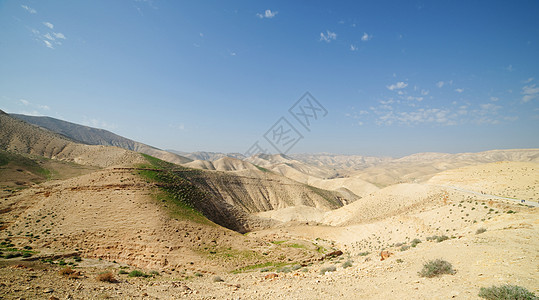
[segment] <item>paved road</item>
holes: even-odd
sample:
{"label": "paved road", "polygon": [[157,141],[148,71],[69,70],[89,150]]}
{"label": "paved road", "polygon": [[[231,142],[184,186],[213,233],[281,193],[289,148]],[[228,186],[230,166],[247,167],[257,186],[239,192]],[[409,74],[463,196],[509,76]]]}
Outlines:
{"label": "paved road", "polygon": [[519,199],[518,199],[503,197],[487,194],[482,194],[482,193],[469,190],[458,187],[445,185],[434,185],[440,187],[453,189],[459,191],[474,194],[480,196],[487,197],[495,199],[499,199],[511,201],[518,203],[521,203],[525,205],[530,205],[535,207],[539,207],[539,203],[536,201],[531,201],[527,200],[526,199],[524,203],[520,202],[523,200]]}

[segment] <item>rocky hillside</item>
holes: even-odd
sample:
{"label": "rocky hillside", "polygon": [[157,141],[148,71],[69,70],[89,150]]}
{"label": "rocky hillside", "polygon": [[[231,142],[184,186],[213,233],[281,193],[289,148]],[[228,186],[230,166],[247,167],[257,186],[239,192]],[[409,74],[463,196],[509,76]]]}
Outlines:
{"label": "rocky hillside", "polygon": [[179,164],[191,161],[191,159],[172,153],[120,136],[106,130],[94,128],[73,123],[49,117],[31,116],[16,114],[10,114],[13,117],[38,126],[59,134],[67,138],[76,142],[91,145],[96,145],[113,146],[125,149],[150,155],[170,162]]}
{"label": "rocky hillside", "polygon": [[143,161],[141,157],[138,153],[115,147],[95,146],[78,144],[60,135],[14,118],[4,113],[0,114],[0,148],[12,152],[34,155],[91,166],[106,167],[116,165],[130,164]]}

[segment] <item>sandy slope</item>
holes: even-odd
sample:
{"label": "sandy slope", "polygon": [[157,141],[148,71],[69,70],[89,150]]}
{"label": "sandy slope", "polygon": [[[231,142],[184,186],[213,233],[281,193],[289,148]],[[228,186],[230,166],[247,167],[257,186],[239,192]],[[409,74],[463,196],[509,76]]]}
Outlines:
{"label": "sandy slope", "polygon": [[435,176],[428,181],[428,184],[453,186],[477,192],[518,199],[522,199],[535,202],[539,201],[539,163],[535,162],[506,162],[501,162],[486,164],[455,169],[443,172]]}

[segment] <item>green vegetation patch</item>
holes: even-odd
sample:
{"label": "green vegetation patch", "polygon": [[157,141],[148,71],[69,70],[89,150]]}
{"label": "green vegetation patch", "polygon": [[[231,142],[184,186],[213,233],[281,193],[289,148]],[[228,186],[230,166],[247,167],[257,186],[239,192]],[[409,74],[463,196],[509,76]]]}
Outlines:
{"label": "green vegetation patch", "polygon": [[456,273],[451,264],[451,263],[441,259],[435,259],[437,260],[432,260],[424,264],[423,269],[417,274],[421,277],[425,277],[430,278],[438,276],[444,274],[449,274],[451,275]]}
{"label": "green vegetation patch", "polygon": [[8,164],[19,171],[27,171],[43,178],[44,179],[49,179],[51,174],[50,170],[44,168],[34,160],[25,156],[18,154],[13,153],[2,150],[0,150],[0,166],[7,166]]}
{"label": "green vegetation patch", "polygon": [[492,286],[487,288],[483,287],[480,290],[478,296],[485,299],[492,300],[535,300],[539,298],[533,293],[522,287],[514,285],[505,284],[500,286]]}
{"label": "green vegetation patch", "polygon": [[165,204],[173,217],[179,219],[185,219],[204,224],[211,225],[216,225],[206,218],[201,212],[196,209],[196,205],[204,203],[207,196],[206,193],[193,184],[190,179],[193,175],[199,175],[200,171],[186,168],[170,163],[161,160],[148,155],[142,154],[145,157],[149,164],[140,165],[138,174],[147,180],[156,183],[161,192],[154,195],[157,201]]}

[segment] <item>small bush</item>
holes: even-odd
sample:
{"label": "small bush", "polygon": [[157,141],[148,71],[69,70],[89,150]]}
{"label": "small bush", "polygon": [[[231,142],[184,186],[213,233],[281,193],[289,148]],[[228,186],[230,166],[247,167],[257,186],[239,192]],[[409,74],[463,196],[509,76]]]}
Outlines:
{"label": "small bush", "polygon": [[119,270],[118,274],[122,275],[123,274],[128,274],[128,272],[124,270]]}
{"label": "small bush", "polygon": [[492,286],[488,288],[482,287],[478,295],[479,297],[490,300],[531,300],[538,299],[535,294],[522,287],[514,285],[505,284],[500,286]]}
{"label": "small bush", "polygon": [[219,276],[214,276],[212,279],[213,282],[223,282],[224,280]]}
{"label": "small bush", "polygon": [[411,247],[407,245],[403,245],[400,249],[400,251],[405,251],[409,249]]}
{"label": "small bush", "polygon": [[411,247],[416,247],[417,245],[417,244],[421,243],[421,240],[416,238],[417,239],[412,240],[411,245]]}
{"label": "small bush", "polygon": [[110,272],[106,272],[98,274],[96,278],[98,281],[105,282],[113,283],[117,281],[116,280],[114,277],[113,273],[109,271]]}
{"label": "small bush", "polygon": [[291,270],[294,271],[299,270],[301,267],[301,265],[297,264],[299,265],[295,265],[291,267]]}
{"label": "small bush", "polygon": [[445,235],[441,236],[439,236],[436,238],[436,242],[442,242],[449,239],[449,237]]}
{"label": "small bush", "polygon": [[129,273],[128,274],[129,277],[147,277],[147,275],[143,272],[138,270],[134,270]]}
{"label": "small bush", "polygon": [[15,257],[20,257],[22,254],[18,252],[11,252],[7,254],[4,256],[6,259],[17,258]]}
{"label": "small bush", "polygon": [[487,230],[487,229],[482,227],[478,229],[477,228],[476,234],[480,234],[486,232]]}
{"label": "small bush", "polygon": [[327,272],[332,272],[336,271],[336,267],[333,265],[331,266],[325,267],[321,269],[320,274],[324,275]]}
{"label": "small bush", "polygon": [[63,276],[69,275],[75,273],[75,271],[70,267],[66,267],[62,269],[59,272],[60,275],[65,275]]}
{"label": "small bush", "polygon": [[456,271],[455,271],[450,263],[444,260],[440,259],[435,259],[437,260],[432,260],[424,264],[423,269],[419,272],[418,273],[419,276],[424,277],[432,278],[433,277],[444,274],[455,274]]}
{"label": "small bush", "polygon": [[288,267],[284,267],[280,269],[279,268],[278,272],[286,273],[290,273],[291,271],[292,270]]}
{"label": "small bush", "polygon": [[361,256],[366,256],[371,253],[366,251],[364,252],[362,252],[357,255]]}
{"label": "small bush", "polygon": [[26,252],[25,251],[22,255],[23,258],[27,258],[32,256],[32,253]]}
{"label": "small bush", "polygon": [[[159,276],[161,274],[159,272],[154,270],[154,271],[149,272],[149,275],[155,276]],[[200,274],[201,276],[203,275],[201,274]]]}
{"label": "small bush", "polygon": [[198,272],[197,271],[194,275],[197,277],[203,277],[203,274]]}
{"label": "small bush", "polygon": [[342,264],[342,268],[344,269],[350,267],[352,267],[353,263],[352,265],[352,261],[349,260],[347,261]]}

